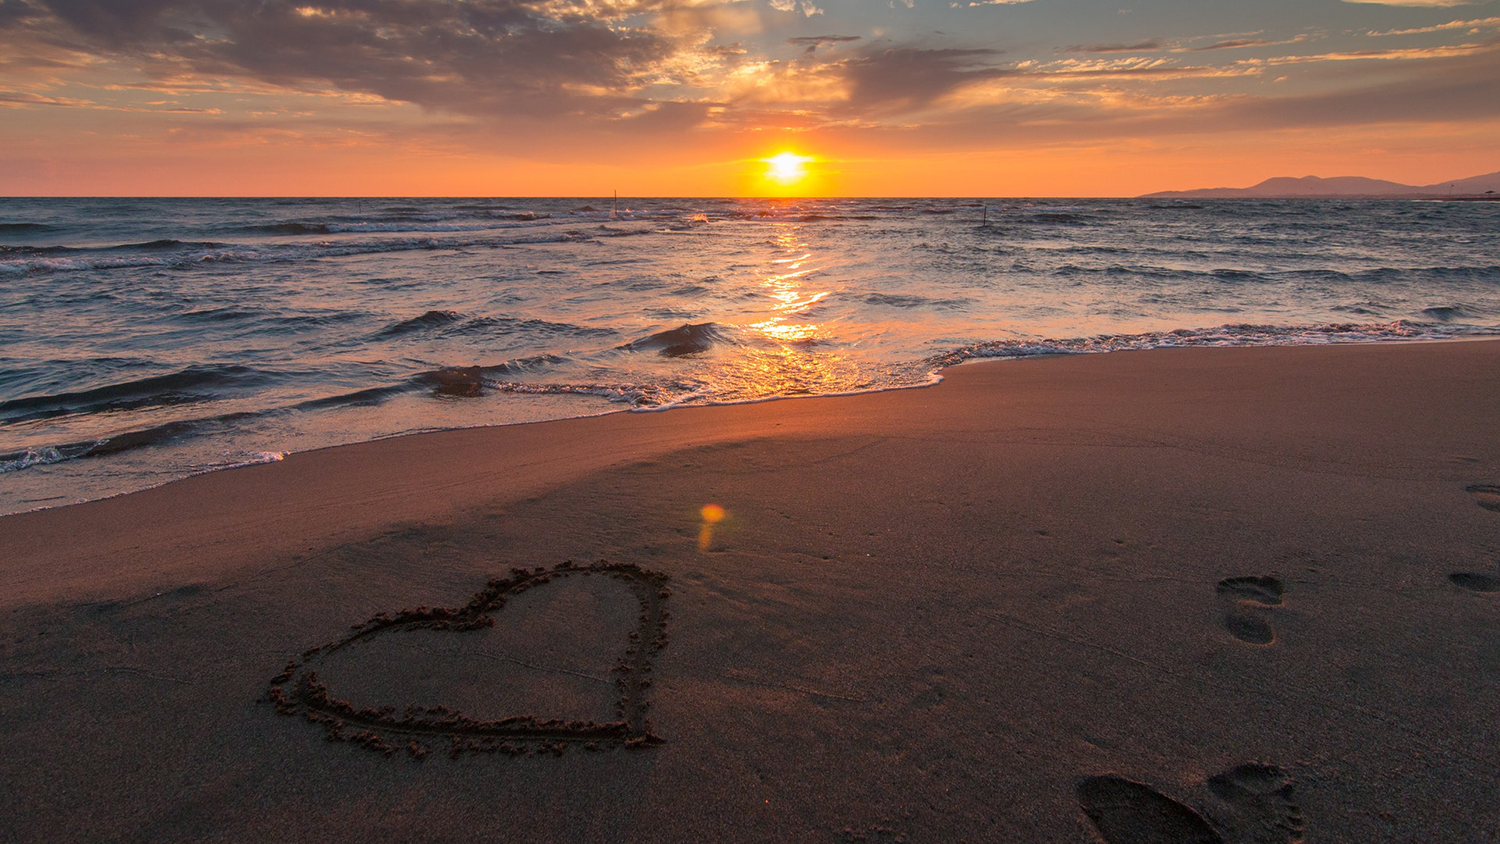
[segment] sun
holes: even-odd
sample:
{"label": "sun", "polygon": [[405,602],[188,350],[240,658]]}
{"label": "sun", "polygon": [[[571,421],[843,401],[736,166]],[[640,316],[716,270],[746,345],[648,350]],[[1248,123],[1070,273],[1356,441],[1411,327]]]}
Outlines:
{"label": "sun", "polygon": [[761,160],[768,165],[767,178],[784,185],[789,185],[800,181],[807,176],[806,165],[815,159],[790,152],[781,153]]}

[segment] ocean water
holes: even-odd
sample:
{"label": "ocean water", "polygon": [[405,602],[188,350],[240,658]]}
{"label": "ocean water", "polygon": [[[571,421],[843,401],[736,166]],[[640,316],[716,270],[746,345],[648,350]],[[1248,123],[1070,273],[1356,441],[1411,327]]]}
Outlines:
{"label": "ocean water", "polygon": [[137,490],[198,472],[282,458],[286,453],[419,431],[706,404],[930,385],[941,367],[969,359],[1181,346],[1369,342],[1500,334],[1500,203],[1306,200],[734,200],[350,199],[0,199],[0,514],[56,506]]}

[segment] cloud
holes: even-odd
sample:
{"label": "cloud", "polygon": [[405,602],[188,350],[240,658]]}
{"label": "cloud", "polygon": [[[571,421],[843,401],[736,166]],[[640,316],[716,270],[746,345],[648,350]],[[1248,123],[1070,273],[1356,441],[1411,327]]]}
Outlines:
{"label": "cloud", "polygon": [[1241,63],[1271,66],[1356,61],[1419,61],[1463,56],[1494,51],[1496,44],[1492,42],[1484,44],[1462,44],[1431,47],[1322,53],[1320,54],[1279,56],[1265,59],[1248,59]]}
{"label": "cloud", "polygon": [[787,43],[793,46],[804,48],[805,54],[812,54],[822,47],[835,44],[850,43],[862,40],[861,36],[818,35],[820,36],[803,36],[788,38]]}
{"label": "cloud", "polygon": [[32,19],[38,16],[38,11],[25,0],[0,0],[0,26]]}
{"label": "cloud", "polygon": [[[208,77],[250,79],[294,90],[336,89],[473,116],[570,114],[621,117],[639,111],[644,87],[668,81],[680,84],[705,67],[728,60],[728,54],[705,47],[709,32],[668,32],[647,26],[649,16],[687,9],[705,13],[733,5],[655,0],[467,0],[266,0],[252,4],[229,0],[30,0],[31,15],[0,15],[0,31],[27,31],[38,40],[111,59],[135,68],[157,82]],[[633,16],[644,16],[639,26],[625,23]]]}
{"label": "cloud", "polygon": [[1369,31],[1367,35],[1375,37],[1398,35],[1421,34],[1452,30],[1475,30],[1500,27],[1500,16],[1480,19],[1455,21],[1425,27],[1408,29],[1381,31]]}
{"label": "cloud", "polygon": [[1179,53],[1202,52],[1287,45],[1305,42],[1311,37],[1307,35],[1300,35],[1292,38],[1277,40],[1240,37],[1228,38],[1221,36],[1215,36],[1222,39],[1207,45],[1194,47],[1180,46],[1167,46],[1159,39],[1152,39],[1134,44],[1112,43],[1103,43],[1075,45],[1064,48],[1059,52],[1096,54],[1167,51]]}
{"label": "cloud", "polygon": [[1027,63],[1018,67],[1018,76],[1045,81],[1079,79],[1147,77],[1167,79],[1209,78],[1254,75],[1261,72],[1260,68],[1234,65],[1225,66],[1181,65],[1171,58],[1130,57],[1110,59],[1069,59],[1040,64]]}
{"label": "cloud", "polygon": [[104,105],[87,99],[46,96],[30,92],[8,91],[0,91],[0,108],[16,108],[38,106],[104,111],[148,113],[203,114],[223,114],[221,109],[187,107],[172,102],[160,101],[145,103],[137,107]]}
{"label": "cloud", "polygon": [[68,108],[90,108],[95,105],[90,101],[74,98],[64,98],[45,96],[29,92],[9,91],[0,91],[0,108],[13,108],[29,106],[48,106]]}
{"label": "cloud", "polygon": [[1206,52],[1222,50],[1287,45],[1305,42],[1309,38],[1305,35],[1281,40],[1257,39],[1230,39],[1199,47],[1185,47],[1175,48],[1173,52]]}
{"label": "cloud", "polygon": [[[936,139],[993,133],[1101,132],[1174,131],[1178,123],[1231,128],[1387,120],[1408,101],[1411,115],[1492,113],[1486,79],[1499,44],[1464,44],[1287,55],[1291,51],[1232,52],[1324,38],[1314,34],[1274,42],[1255,30],[1063,46],[1031,45],[1027,54],[1009,55],[936,32],[911,43],[833,33],[793,36],[775,27],[805,27],[805,0],[568,0],[0,0],[0,107],[67,116],[60,108],[228,111],[212,119],[181,118],[181,131],[201,132],[236,121],[264,132],[300,128],[311,114],[362,126],[382,120],[433,140],[490,149],[504,143],[550,157],[608,142],[611,154],[696,132],[698,138],[767,129],[919,134]],[[1226,86],[1214,80],[1279,74],[1282,65],[1290,82]],[[1437,24],[1432,31],[1474,29],[1498,18]],[[1367,33],[1344,33],[1357,39],[1338,47],[1368,47]],[[1437,68],[1469,68],[1470,80]],[[1481,41],[1466,35],[1434,40]],[[1380,95],[1392,98],[1382,117]]]}
{"label": "cloud", "polygon": [[1500,49],[1493,45],[1465,54],[1454,54],[1429,62],[1410,75],[1396,80],[1326,93],[1247,100],[1229,107],[1228,112],[1258,125],[1295,126],[1352,125],[1487,120],[1500,118]]}
{"label": "cloud", "polygon": [[771,9],[782,12],[795,12],[800,10],[806,18],[823,14],[825,10],[816,6],[808,0],[770,0]]}
{"label": "cloud", "polygon": [[1100,54],[1132,52],[1143,52],[1156,51],[1162,49],[1162,42],[1154,39],[1134,44],[1098,44],[1076,45],[1063,48],[1060,52]]}
{"label": "cloud", "polygon": [[1415,7],[1449,7],[1467,5],[1476,5],[1490,0],[1342,0],[1347,3]]}
{"label": "cloud", "polygon": [[989,61],[998,52],[990,49],[935,49],[912,47],[891,47],[882,49],[873,48],[843,66],[843,77],[849,86],[850,102],[859,109],[884,113],[919,110],[933,104],[946,95],[964,86],[1015,73],[1012,69],[995,67]]}

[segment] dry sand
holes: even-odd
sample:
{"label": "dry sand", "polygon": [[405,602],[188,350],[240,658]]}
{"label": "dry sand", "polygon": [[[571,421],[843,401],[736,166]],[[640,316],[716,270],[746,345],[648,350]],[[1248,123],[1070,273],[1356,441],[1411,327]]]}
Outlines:
{"label": "dry sand", "polygon": [[[0,841],[332,841],[1495,842],[1500,834],[1500,364],[1500,341],[1309,348],[1170,350],[963,366],[931,389],[440,433],[307,453],[101,502],[0,519]],[[511,571],[603,559],[620,568],[538,577]],[[728,513],[705,538],[699,508],[712,501]]]}

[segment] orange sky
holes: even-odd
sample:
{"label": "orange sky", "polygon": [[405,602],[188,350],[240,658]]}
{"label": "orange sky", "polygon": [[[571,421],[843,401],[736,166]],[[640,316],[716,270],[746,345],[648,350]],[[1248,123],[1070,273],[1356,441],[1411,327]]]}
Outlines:
{"label": "orange sky", "polygon": [[[0,0],[0,195],[610,195],[781,195],[1106,196],[1211,186],[1245,186],[1275,175],[1359,175],[1423,185],[1500,170],[1500,3],[1423,0],[1222,3],[1169,0],[1104,7],[1081,0],[888,0],[348,0],[248,4],[222,0]],[[768,180],[766,158],[786,150],[813,158],[800,182]]]}

